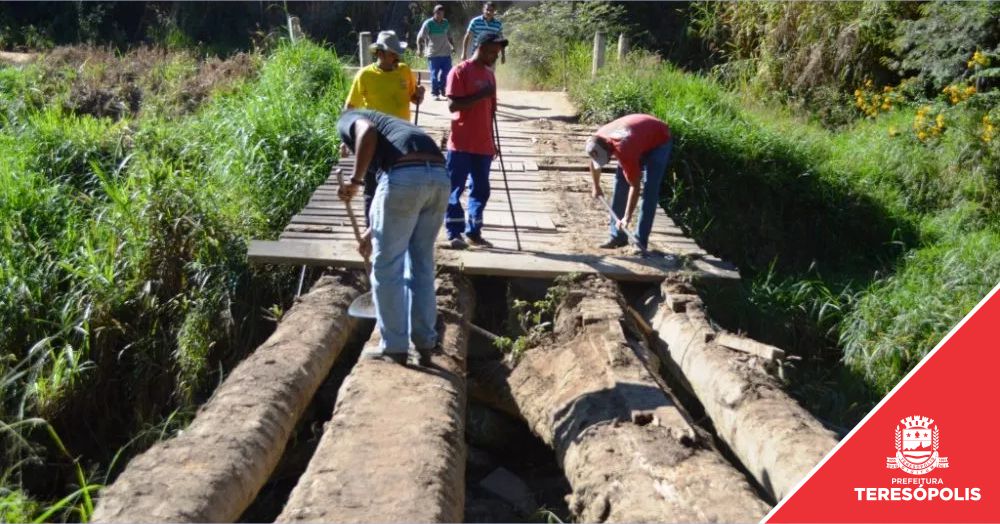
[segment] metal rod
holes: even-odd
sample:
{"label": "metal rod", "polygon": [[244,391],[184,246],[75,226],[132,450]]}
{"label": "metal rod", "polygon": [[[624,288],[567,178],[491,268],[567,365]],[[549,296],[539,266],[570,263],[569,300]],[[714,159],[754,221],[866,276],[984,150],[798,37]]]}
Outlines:
{"label": "metal rod", "polygon": [[305,275],[307,265],[302,265],[297,289],[296,296],[297,297],[301,296]]}
{"label": "metal rod", "polygon": [[[418,125],[418,121],[420,112],[420,103],[417,103],[415,112],[414,121],[414,126]],[[417,86],[419,87],[421,84],[421,79],[422,73],[417,72]]]}
{"label": "metal rod", "polygon": [[[637,236],[631,231],[624,227],[620,228],[626,235],[640,250],[645,256],[646,250],[640,242]],[[616,223],[621,222],[621,220],[607,201],[605,197],[601,194],[598,198],[605,206]]]}
{"label": "metal rod", "polygon": [[494,109],[493,120],[495,135],[495,144],[504,180],[505,188],[511,215],[513,228],[515,235],[517,250],[521,251],[522,249],[517,228],[515,214],[513,208],[513,204],[511,196],[501,149],[500,142],[498,120]]}

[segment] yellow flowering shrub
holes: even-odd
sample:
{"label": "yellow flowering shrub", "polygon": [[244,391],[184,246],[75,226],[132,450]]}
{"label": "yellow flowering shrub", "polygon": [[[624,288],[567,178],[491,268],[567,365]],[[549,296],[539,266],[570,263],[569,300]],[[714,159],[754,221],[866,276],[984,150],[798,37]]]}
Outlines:
{"label": "yellow flowering shrub", "polygon": [[976,66],[985,67],[989,65],[989,57],[987,56],[978,49],[967,63],[967,68],[972,69],[976,67]]}
{"label": "yellow flowering shrub", "polygon": [[855,106],[868,116],[873,118],[879,114],[890,111],[897,105],[903,102],[904,98],[893,86],[884,86],[880,92],[874,89],[872,80],[869,79],[864,82],[863,88],[859,88],[854,91],[855,99]]}
{"label": "yellow flowering shrub", "polygon": [[940,137],[946,127],[945,122],[945,116],[943,111],[937,113],[932,116],[932,110],[931,106],[924,105],[919,108],[914,119],[913,128],[917,138],[922,142]]}
{"label": "yellow flowering shrub", "polygon": [[968,99],[977,92],[975,86],[969,85],[963,86],[955,84],[944,87],[943,91],[948,97],[952,105],[955,105]]}

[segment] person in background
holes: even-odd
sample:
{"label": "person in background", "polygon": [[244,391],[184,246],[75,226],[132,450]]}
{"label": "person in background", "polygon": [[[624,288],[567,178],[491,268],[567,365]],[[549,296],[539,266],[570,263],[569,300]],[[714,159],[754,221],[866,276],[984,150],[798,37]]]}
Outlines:
{"label": "person in background", "polygon": [[[469,246],[462,237],[463,231],[471,244],[483,247],[491,247],[491,243],[483,239],[481,234],[485,206],[490,196],[489,172],[495,151],[493,128],[493,120],[496,109],[496,80],[492,70],[498,56],[508,43],[501,35],[495,33],[484,36],[471,60],[464,61],[454,68],[449,75],[446,89],[452,118],[447,150],[447,169],[451,179],[451,188],[445,224],[449,243],[453,249],[463,249]],[[468,218],[467,220],[460,199],[470,175],[472,180],[468,202]]]}
{"label": "person in background", "polygon": [[[345,109],[372,109],[407,121],[411,118],[410,103],[421,104],[426,90],[417,84],[414,74],[408,65],[400,61],[405,48],[394,31],[381,31],[371,46],[375,59],[373,63],[359,70],[355,76],[345,102]],[[366,175],[364,181],[364,207],[367,224],[371,225],[369,214],[372,200],[376,187],[376,172],[373,168]],[[348,152],[342,144],[340,156],[347,156]]]}
{"label": "person in background", "polygon": [[371,110],[351,110],[343,113],[337,124],[342,143],[357,155],[351,179],[337,191],[347,205],[357,193],[370,166],[374,166],[382,172],[371,208],[371,226],[362,239],[359,251],[363,256],[372,255],[371,281],[378,328],[381,336],[380,352],[371,357],[406,364],[410,341],[417,348],[421,365],[429,365],[431,353],[439,342],[436,329],[437,311],[434,283],[435,266],[434,245],[447,206],[450,183],[444,164],[444,158],[434,139],[409,122]]}
{"label": "person in background", "polygon": [[434,7],[433,16],[424,21],[417,35],[418,55],[425,48],[430,70],[432,95],[436,101],[444,96],[447,78],[452,66],[451,55],[454,50],[453,42],[449,33],[449,22],[444,16],[444,6],[439,4]]}
{"label": "person in background", "polygon": [[[496,9],[494,2],[489,1],[483,4],[482,15],[473,18],[470,22],[463,40],[462,60],[465,61],[469,53],[474,53],[481,43],[484,36],[490,34],[502,36],[502,32],[503,26],[502,21],[495,17]],[[505,63],[505,50],[501,50],[500,55],[500,64]]]}
{"label": "person in background", "polygon": [[669,126],[664,122],[648,114],[631,114],[613,121],[599,128],[586,144],[586,151],[592,160],[589,166],[593,182],[593,198],[600,198],[604,195],[600,185],[601,167],[607,164],[613,155],[619,162],[613,187],[611,206],[615,213],[621,220],[610,219],[610,239],[599,247],[607,249],[622,247],[629,243],[625,231],[630,223],[641,191],[642,203],[639,213],[637,235],[641,250],[645,251],[658,205],[661,185],[670,157],[672,146],[672,139]]}

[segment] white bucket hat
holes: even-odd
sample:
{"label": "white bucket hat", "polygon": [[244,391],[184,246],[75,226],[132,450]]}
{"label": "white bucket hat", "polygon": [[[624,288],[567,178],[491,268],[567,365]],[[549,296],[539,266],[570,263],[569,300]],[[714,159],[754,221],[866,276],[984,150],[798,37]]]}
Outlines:
{"label": "white bucket hat", "polygon": [[406,42],[400,42],[398,37],[394,31],[388,30],[386,31],[382,31],[378,34],[376,42],[372,43],[370,47],[372,51],[379,50],[388,51],[401,56],[406,48]]}

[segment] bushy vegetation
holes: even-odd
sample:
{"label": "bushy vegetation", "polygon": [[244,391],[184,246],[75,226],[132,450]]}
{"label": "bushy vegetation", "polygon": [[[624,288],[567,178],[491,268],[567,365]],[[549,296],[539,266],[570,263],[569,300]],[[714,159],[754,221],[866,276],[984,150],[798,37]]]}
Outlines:
{"label": "bushy vegetation", "polygon": [[[988,124],[996,111],[992,92],[955,97],[946,92],[931,100],[899,98],[896,105],[835,131],[804,121],[788,109],[747,99],[709,78],[688,75],[667,65],[651,67],[611,67],[595,81],[581,83],[572,93],[584,115],[602,121],[631,112],[651,112],[669,121],[677,139],[670,177],[664,189],[665,206],[707,249],[737,263],[751,280],[747,296],[761,314],[772,317],[761,335],[789,346],[805,356],[834,353],[821,346],[841,346],[844,361],[866,381],[876,397],[886,392],[995,284],[1000,273],[996,253],[1000,245],[998,210],[1000,150]],[[860,103],[847,107],[865,117]],[[744,326],[760,333],[763,325]]]}
{"label": "bushy vegetation", "polygon": [[[73,472],[104,473],[117,449],[138,432],[191,407],[214,380],[267,334],[261,319],[264,308],[289,300],[292,278],[287,270],[256,271],[245,260],[248,239],[274,237],[325,177],[336,154],[336,123],[347,82],[336,54],[308,42],[281,46],[268,55],[238,55],[226,61],[197,59],[189,54],[142,50],[119,56],[90,47],[59,51],[25,69],[0,69],[0,302],[0,429],[4,452],[0,512],[5,518],[43,510],[21,488],[44,497],[64,493],[64,482],[86,487]],[[78,513],[61,518],[86,518],[86,490],[64,506]],[[83,454],[67,478],[53,465]],[[69,453],[60,453],[49,434],[63,437]],[[18,422],[43,417],[45,424]]]}
{"label": "bushy vegetation", "polygon": [[721,61],[712,72],[726,85],[765,98],[786,102],[829,126],[848,125],[858,114],[850,109],[851,92],[868,81],[880,88],[908,79],[907,89],[913,94],[933,97],[943,88],[968,74],[965,63],[977,50],[987,54],[996,54],[1000,40],[997,23],[1000,18],[1000,5],[986,3],[973,5],[964,2],[898,3],[865,0],[838,2],[797,2],[711,3],[694,5],[692,15],[699,36],[707,41]]}
{"label": "bushy vegetation", "polygon": [[627,28],[624,22],[625,8],[610,2],[598,1],[594,2],[544,2],[526,7],[516,6],[504,12],[503,17],[509,37],[515,44],[510,53],[512,67],[516,69],[518,85],[543,89],[565,89],[570,81],[577,82],[584,71],[590,71],[592,42],[595,31],[604,31],[608,36],[608,57],[614,59],[613,47],[618,35]]}

